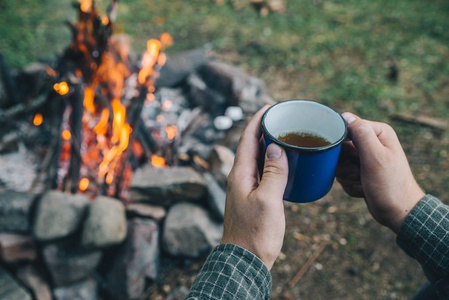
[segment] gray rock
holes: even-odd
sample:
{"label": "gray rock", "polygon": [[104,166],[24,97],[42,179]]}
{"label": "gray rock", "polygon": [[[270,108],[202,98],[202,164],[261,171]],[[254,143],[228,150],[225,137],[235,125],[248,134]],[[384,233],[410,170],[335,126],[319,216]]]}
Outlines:
{"label": "gray rock", "polygon": [[127,230],[126,226],[126,215],[125,208],[122,202],[113,198],[101,196],[95,199],[91,204],[89,208],[87,217],[84,223],[82,234],[81,243],[84,248],[103,248],[119,244],[125,239]]}
{"label": "gray rock", "polygon": [[30,218],[31,208],[34,200],[34,196],[26,193],[10,191],[5,191],[0,193],[0,231],[15,232],[28,232],[30,228]]}
{"label": "gray rock", "polygon": [[67,286],[55,288],[53,291],[55,300],[98,300],[98,293],[97,282],[92,278],[88,278],[90,279],[84,281]]}
{"label": "gray rock", "polygon": [[193,169],[189,167],[156,168],[148,165],[138,170],[133,174],[130,190],[131,199],[138,202],[149,202],[154,204],[169,205],[174,201],[184,200],[191,201],[196,201],[202,198],[206,195],[206,189],[205,182],[201,175]]}
{"label": "gray rock", "polygon": [[134,203],[127,205],[126,210],[127,208],[127,214],[132,217],[135,216],[151,218],[159,222],[160,221],[166,216],[166,210],[164,207],[160,206],[151,205],[143,203]]}
{"label": "gray rock", "polygon": [[5,300],[32,300],[32,298],[28,291],[27,291],[21,286],[19,284],[6,270],[0,267],[0,299]]}
{"label": "gray rock", "polygon": [[35,300],[52,300],[52,296],[50,288],[48,284],[45,280],[44,277],[37,267],[33,265],[26,265],[17,270],[17,275],[18,279],[32,292]]}
{"label": "gray rock", "polygon": [[[6,188],[4,189],[25,193],[29,191],[36,176],[36,167],[37,167],[35,154],[27,151],[23,145],[19,143],[19,151],[5,155],[0,155],[0,184]],[[1,202],[4,196],[0,195],[0,200]]]}
{"label": "gray rock", "polygon": [[195,107],[202,107],[205,111],[209,113],[213,116],[219,116],[224,114],[226,108],[229,104],[229,99],[228,94],[223,94],[215,90],[208,87],[208,86],[198,74],[193,73],[186,79],[189,87],[189,95],[192,100],[192,105]]}
{"label": "gray rock", "polygon": [[76,239],[70,238],[45,245],[42,250],[43,257],[52,279],[55,286],[65,286],[84,279],[90,276],[97,267],[102,257],[102,252],[98,251],[87,251],[80,248]]}
{"label": "gray rock", "polygon": [[54,190],[46,192],[38,203],[36,209],[36,214],[33,229],[33,233],[36,238],[41,241],[45,241],[63,237],[73,233],[79,229],[88,207],[89,199],[82,195],[78,194],[74,194],[74,195]]}
{"label": "gray rock", "polygon": [[187,137],[183,138],[183,143],[179,146],[178,151],[178,153],[192,154],[196,154],[200,156],[203,160],[207,160],[209,157],[212,149],[212,145],[206,144],[202,142],[197,138],[193,136],[185,136]]}
{"label": "gray rock", "polygon": [[226,147],[221,145],[215,145],[210,154],[209,159],[210,169],[213,175],[215,176],[222,186],[226,186],[227,182],[227,178],[233,166],[235,155],[233,151]]}
{"label": "gray rock", "polygon": [[0,233],[0,251],[2,260],[9,263],[24,260],[35,260],[37,256],[37,252],[35,243],[33,238],[27,235],[20,234],[6,233]]}
{"label": "gray rock", "polygon": [[190,203],[180,203],[171,207],[167,215],[163,232],[162,241],[164,249],[170,254],[174,256],[183,256],[196,258],[208,252],[220,242],[223,230],[223,226],[213,220],[208,212],[203,208],[197,205]]}
{"label": "gray rock", "polygon": [[158,273],[159,255],[159,241],[158,224],[152,220],[135,218],[128,222],[128,234],[124,244],[120,248],[112,263],[111,269],[107,273],[106,279],[108,284],[108,289],[113,299],[122,300],[138,298],[144,291],[146,278],[155,279]]}
{"label": "gray rock", "polygon": [[246,114],[251,115],[254,113],[266,104],[274,104],[275,102],[268,93],[262,80],[248,75],[241,69],[223,62],[217,61],[209,61],[207,64],[202,66],[198,71],[202,78],[209,87],[221,92],[224,95],[228,95],[232,106],[239,106]]}
{"label": "gray rock", "polygon": [[168,58],[165,64],[161,69],[159,78],[156,81],[156,88],[165,87],[173,87],[177,85],[183,81],[187,76],[202,66],[207,62],[207,54],[206,50],[202,49],[195,49],[181,54],[174,58]]}
{"label": "gray rock", "polygon": [[215,216],[217,216],[218,220],[223,221],[224,217],[226,198],[226,193],[225,191],[216,180],[210,173],[204,173],[204,178],[207,183],[208,193],[209,194],[208,199],[208,203],[211,209]]}

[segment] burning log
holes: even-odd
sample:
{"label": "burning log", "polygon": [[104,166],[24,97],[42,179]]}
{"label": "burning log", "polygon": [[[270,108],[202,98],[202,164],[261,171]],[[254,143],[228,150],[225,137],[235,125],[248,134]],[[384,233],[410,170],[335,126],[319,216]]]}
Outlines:
{"label": "burning log", "polygon": [[162,50],[171,39],[164,34],[160,40],[150,40],[140,67],[128,60],[128,47],[119,39],[112,39],[113,23],[118,1],[112,1],[107,16],[101,16],[98,12],[94,1],[85,0],[77,6],[79,15],[77,24],[69,24],[73,37],[72,44],[59,59],[56,71],[57,77],[54,89],[64,100],[65,105],[61,129],[59,133],[60,153],[54,156],[59,157],[59,165],[57,186],[64,190],[68,185],[71,192],[85,191],[93,196],[101,193],[126,199],[126,190],[129,185],[131,168],[129,161],[133,154],[128,148],[137,140],[149,151],[153,152],[156,146],[153,138],[141,129],[140,116],[144,103],[154,91],[154,82],[160,68],[165,62],[165,55]]}

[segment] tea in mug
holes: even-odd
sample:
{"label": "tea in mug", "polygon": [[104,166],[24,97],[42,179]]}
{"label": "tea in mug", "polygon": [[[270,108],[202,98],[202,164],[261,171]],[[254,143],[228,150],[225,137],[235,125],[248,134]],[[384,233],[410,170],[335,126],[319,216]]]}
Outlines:
{"label": "tea in mug", "polygon": [[280,141],[287,144],[303,148],[318,148],[326,146],[332,144],[324,138],[314,134],[301,132],[288,132],[290,133],[283,134],[276,138]]}

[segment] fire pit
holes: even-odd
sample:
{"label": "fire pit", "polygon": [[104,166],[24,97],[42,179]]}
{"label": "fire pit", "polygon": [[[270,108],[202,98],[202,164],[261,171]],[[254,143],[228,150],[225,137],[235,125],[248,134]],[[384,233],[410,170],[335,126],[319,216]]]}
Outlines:
{"label": "fire pit", "polygon": [[19,71],[10,71],[5,60],[1,59],[3,87],[0,91],[0,247],[2,262],[0,269],[0,289],[11,299],[75,299],[79,294],[84,299],[137,299],[156,279],[163,280],[161,261],[174,258],[200,258],[218,243],[221,236],[227,174],[230,170],[238,140],[247,118],[264,105],[273,102],[261,80],[250,76],[239,69],[214,58],[209,49],[198,49],[183,53],[174,58],[167,57],[162,50],[173,42],[168,33],[147,42],[147,50],[140,59],[131,59],[130,47],[125,36],[112,36],[117,1],[112,1],[107,14],[101,15],[92,1],[83,1],[77,8],[79,17],[77,24],[70,24],[74,41],[58,59],[47,64],[36,64]]}

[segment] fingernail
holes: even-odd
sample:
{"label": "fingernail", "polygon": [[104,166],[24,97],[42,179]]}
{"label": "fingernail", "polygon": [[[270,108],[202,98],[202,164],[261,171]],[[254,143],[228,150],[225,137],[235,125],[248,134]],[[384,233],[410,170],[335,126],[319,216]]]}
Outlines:
{"label": "fingernail", "polygon": [[267,158],[270,159],[277,159],[281,157],[282,151],[280,147],[280,146],[277,145],[273,143],[274,144],[270,144],[267,148]]}
{"label": "fingernail", "polygon": [[343,117],[347,123],[349,125],[357,119],[357,117],[351,113],[347,112],[346,112],[342,114]]}

